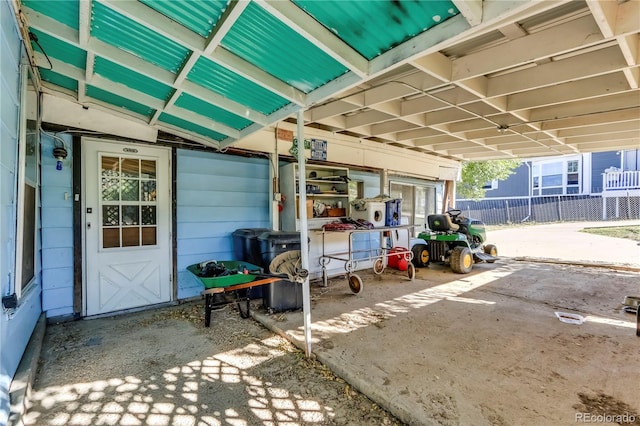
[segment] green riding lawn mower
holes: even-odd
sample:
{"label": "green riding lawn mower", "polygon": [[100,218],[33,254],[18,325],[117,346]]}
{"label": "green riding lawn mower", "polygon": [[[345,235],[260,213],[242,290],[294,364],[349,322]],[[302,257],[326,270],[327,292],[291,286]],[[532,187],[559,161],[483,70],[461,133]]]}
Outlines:
{"label": "green riding lawn mower", "polygon": [[482,262],[493,263],[497,260],[497,249],[495,245],[485,244],[486,238],[485,224],[480,220],[463,217],[460,209],[452,209],[443,214],[432,214],[427,217],[428,229],[420,233],[417,238],[412,239],[413,264],[417,267],[424,267],[431,263],[438,263],[449,264],[454,272],[464,274],[471,272],[474,263]]}

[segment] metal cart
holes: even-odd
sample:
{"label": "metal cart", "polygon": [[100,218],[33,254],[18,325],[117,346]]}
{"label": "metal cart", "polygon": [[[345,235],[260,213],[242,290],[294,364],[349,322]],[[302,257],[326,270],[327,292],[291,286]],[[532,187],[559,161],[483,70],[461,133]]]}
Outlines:
{"label": "metal cart", "polygon": [[[333,260],[344,262],[344,266],[347,276],[349,287],[353,293],[358,294],[363,290],[363,282],[359,275],[354,272],[358,270],[358,262],[373,261],[373,270],[375,274],[382,274],[387,266],[389,251],[392,247],[388,246],[389,234],[394,231],[407,232],[407,241],[410,242],[412,225],[402,225],[390,227],[379,227],[371,229],[327,230],[317,231],[322,234],[322,254],[319,259],[322,270],[323,285],[326,286],[328,282],[327,265]],[[347,234],[348,244],[348,252],[326,253],[325,235],[329,233],[340,233]],[[392,254],[402,256],[408,261],[407,272],[409,279],[413,280],[415,276],[415,267],[411,262],[413,254],[410,248],[404,250],[396,248]],[[366,247],[355,249],[354,235],[366,234]],[[378,234],[380,239],[374,243],[372,238],[373,234]]]}

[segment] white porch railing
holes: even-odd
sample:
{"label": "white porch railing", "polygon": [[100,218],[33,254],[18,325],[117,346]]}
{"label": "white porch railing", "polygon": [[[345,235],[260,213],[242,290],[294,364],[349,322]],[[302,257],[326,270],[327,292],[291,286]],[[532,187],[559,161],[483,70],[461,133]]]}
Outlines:
{"label": "white porch railing", "polygon": [[614,216],[620,217],[620,199],[626,199],[627,208],[627,212],[631,211],[631,197],[635,198],[637,203],[637,197],[640,197],[640,171],[622,171],[616,170],[614,171],[606,171],[603,175],[602,207],[603,209],[602,214],[603,220],[607,220],[607,204],[608,200],[614,200],[615,209]]}
{"label": "white porch railing", "polygon": [[603,192],[607,191],[640,189],[640,171],[611,171],[603,173]]}

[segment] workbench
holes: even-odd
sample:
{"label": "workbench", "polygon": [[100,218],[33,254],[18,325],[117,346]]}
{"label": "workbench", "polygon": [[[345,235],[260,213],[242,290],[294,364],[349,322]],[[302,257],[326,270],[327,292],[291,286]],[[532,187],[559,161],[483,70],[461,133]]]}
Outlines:
{"label": "workbench", "polygon": [[[382,274],[387,266],[389,250],[393,248],[388,245],[391,233],[401,231],[407,233],[407,242],[411,240],[411,230],[414,225],[401,225],[399,226],[389,226],[366,229],[336,230],[317,230],[322,236],[322,253],[319,259],[322,270],[323,285],[326,286],[328,281],[327,266],[332,260],[344,262],[344,268],[347,273],[348,284],[352,292],[356,294],[361,292],[363,288],[363,282],[359,275],[354,272],[358,269],[358,262],[372,261],[374,274]],[[348,250],[344,252],[326,253],[325,235],[338,233],[346,235],[348,242]],[[407,272],[409,279],[413,280],[415,276],[415,267],[411,262],[413,254],[410,248],[395,248],[393,255],[404,256],[408,263]],[[365,235],[367,246],[363,248],[355,248],[354,239],[355,235]],[[379,239],[374,243],[372,237],[375,233],[379,235]]]}

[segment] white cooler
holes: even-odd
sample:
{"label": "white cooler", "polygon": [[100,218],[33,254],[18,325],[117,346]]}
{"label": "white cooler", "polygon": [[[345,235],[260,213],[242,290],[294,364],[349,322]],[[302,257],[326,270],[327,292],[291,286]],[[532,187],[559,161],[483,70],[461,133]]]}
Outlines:
{"label": "white cooler", "polygon": [[357,209],[355,204],[352,209],[351,217],[355,219],[363,219],[372,223],[376,227],[381,227],[385,226],[385,218],[386,206],[385,202],[376,202],[368,201],[363,204],[356,205],[362,207],[359,209]]}

